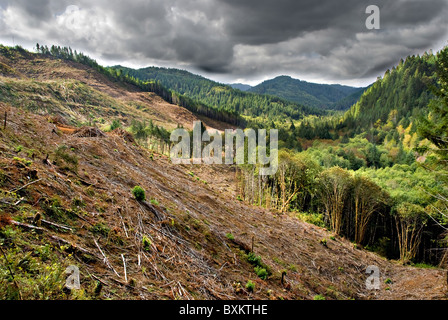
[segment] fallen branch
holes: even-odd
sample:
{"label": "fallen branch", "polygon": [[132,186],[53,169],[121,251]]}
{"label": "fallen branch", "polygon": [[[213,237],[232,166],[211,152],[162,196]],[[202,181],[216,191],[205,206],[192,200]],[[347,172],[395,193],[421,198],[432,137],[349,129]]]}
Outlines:
{"label": "fallen branch", "polygon": [[91,274],[89,273],[91,277],[103,284],[103,285],[110,286],[110,284],[109,284],[103,280],[93,274]]}
{"label": "fallen branch", "polygon": [[65,230],[73,232],[73,228],[71,228],[67,226],[56,224],[56,223],[45,220],[43,220],[42,218],[41,223],[51,226],[59,228]]}
{"label": "fallen branch", "polygon": [[12,224],[26,229],[41,231],[46,231],[46,229],[39,227],[34,226],[29,224],[23,223],[13,220],[12,219]]}
{"label": "fallen branch", "polygon": [[33,181],[19,188],[14,189],[8,192],[9,193],[14,193],[19,191],[31,185],[41,181],[43,179],[39,179],[34,181]]}
{"label": "fallen branch", "polygon": [[108,267],[120,278],[120,276],[110,263],[106,256],[100,247],[97,241],[94,238],[94,242],[97,247],[99,250],[101,254],[104,258],[103,261],[106,265]]}
{"label": "fallen branch", "polygon": [[74,250],[79,251],[83,253],[88,254],[96,258],[98,257],[93,253],[86,249],[79,246],[59,237],[52,235],[48,236],[52,239],[60,242],[70,246],[74,248]]}
{"label": "fallen branch", "polygon": [[130,289],[133,289],[133,287],[127,283],[125,283],[119,280],[114,278],[111,278],[109,279],[116,283]]}
{"label": "fallen branch", "polygon": [[127,276],[126,263],[125,259],[123,254],[121,254],[122,260],[123,260],[124,270],[125,281],[128,282]]}
{"label": "fallen branch", "polygon": [[9,202],[4,199],[0,199],[0,202],[4,204],[12,206],[16,206],[20,204],[23,200],[24,200],[26,199],[22,197],[22,198],[17,201],[14,203]]}

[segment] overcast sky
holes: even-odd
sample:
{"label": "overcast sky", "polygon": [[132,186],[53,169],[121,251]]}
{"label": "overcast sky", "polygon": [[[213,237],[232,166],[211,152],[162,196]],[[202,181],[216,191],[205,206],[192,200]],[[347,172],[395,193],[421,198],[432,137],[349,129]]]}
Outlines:
{"label": "overcast sky", "polygon": [[[264,80],[280,75],[288,75],[303,80],[325,83],[339,83],[357,86],[363,86],[371,83],[386,70],[408,55],[421,54],[430,49],[436,51],[448,44],[448,0],[205,0],[31,0],[0,0],[0,42],[6,45],[19,44],[29,49],[33,48],[36,42],[42,44],[68,46],[84,52],[104,65],[120,64],[131,67],[160,66],[182,68],[224,83],[240,82],[254,85]],[[377,5],[380,9],[380,30],[367,30],[365,23],[367,18],[366,9],[368,5]]]}

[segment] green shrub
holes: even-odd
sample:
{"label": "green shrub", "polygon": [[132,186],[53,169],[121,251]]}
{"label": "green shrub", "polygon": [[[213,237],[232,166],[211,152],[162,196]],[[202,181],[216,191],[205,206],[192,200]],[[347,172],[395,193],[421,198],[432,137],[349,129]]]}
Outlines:
{"label": "green shrub", "polygon": [[121,127],[121,124],[119,120],[113,120],[112,125],[111,123],[110,130],[112,131],[116,129]]}
{"label": "green shrub", "polygon": [[261,266],[262,262],[261,263],[261,258],[260,256],[256,256],[253,252],[250,252],[247,256],[247,258],[248,262],[252,264],[257,266]]}
{"label": "green shrub", "polygon": [[304,222],[316,225],[316,226],[324,228],[328,226],[324,223],[324,218],[322,214],[310,213],[297,213],[296,216],[298,219]]}
{"label": "green shrub", "polygon": [[245,287],[249,292],[253,292],[255,288],[255,284],[253,282],[249,280],[246,284]]}
{"label": "green shrub", "polygon": [[149,251],[151,248],[152,243],[150,239],[146,236],[144,236],[142,240],[142,243],[144,250]]}
{"label": "green shrub", "polygon": [[132,192],[136,200],[140,201],[144,201],[146,198],[145,190],[141,187],[139,186],[135,186],[132,190]]}
{"label": "green shrub", "polygon": [[325,247],[327,247],[327,240],[325,239],[323,239],[319,242]]}
{"label": "green shrub", "polygon": [[325,300],[327,299],[323,296],[321,295],[317,295],[315,296],[314,296],[313,300]]}
{"label": "green shrub", "polygon": [[254,269],[255,272],[260,279],[265,280],[266,280],[266,279],[268,275],[268,273],[266,269],[258,266],[257,265]]}
{"label": "green shrub", "polygon": [[18,162],[24,165],[25,166],[30,166],[32,163],[32,161],[24,159],[18,157],[14,157],[13,160]]}
{"label": "green shrub", "polygon": [[234,239],[234,235],[231,233],[227,233],[226,236],[229,240],[233,241]]}

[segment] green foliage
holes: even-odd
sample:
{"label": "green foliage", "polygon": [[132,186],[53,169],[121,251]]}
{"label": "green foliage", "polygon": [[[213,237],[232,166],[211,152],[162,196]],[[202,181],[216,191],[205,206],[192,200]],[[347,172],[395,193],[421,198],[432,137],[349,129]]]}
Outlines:
{"label": "green foliage", "polygon": [[313,297],[313,300],[326,300],[326,298],[322,295],[317,295]]}
{"label": "green foliage", "polygon": [[247,258],[248,262],[252,264],[257,266],[261,266],[262,262],[261,257],[256,255],[255,253],[251,252],[247,255]]}
{"label": "green foliage", "polygon": [[80,198],[77,197],[72,200],[72,206],[75,208],[82,208],[86,207],[86,205],[85,201]]}
{"label": "green foliage", "polygon": [[[430,112],[428,116],[420,119],[418,126],[418,131],[420,135],[433,143],[435,147],[434,151],[440,156],[443,164],[447,167],[448,155],[448,47],[446,47],[437,54],[437,86],[432,87],[435,97],[429,104],[429,110]],[[428,151],[428,147],[422,149],[421,151]]]}
{"label": "green foliage", "polygon": [[248,90],[250,92],[272,95],[304,105],[322,109],[326,109],[345,110],[352,106],[359,98],[365,89],[336,85],[327,85],[311,83],[294,79],[288,76],[281,76],[267,81],[266,81]]}
{"label": "green foliage", "polygon": [[121,128],[121,124],[119,120],[113,120],[112,125],[111,123],[110,130],[112,131],[116,129]]}
{"label": "green foliage", "polygon": [[233,241],[235,239],[233,234],[231,233],[227,233],[226,236],[229,240]]}
{"label": "green foliage", "polygon": [[[384,124],[390,121],[398,121],[418,115],[426,108],[431,97],[430,85],[434,84],[435,64],[435,56],[431,54],[425,54],[422,56],[415,56],[409,57],[391,70],[387,71],[382,79],[375,82],[364,94],[356,105],[355,105],[345,114],[343,126],[354,128],[354,122],[356,122],[357,130],[367,129],[379,121]],[[389,116],[392,110],[396,110],[394,117],[390,119]]]}
{"label": "green foliage", "polygon": [[135,186],[132,190],[132,194],[133,194],[136,200],[141,201],[145,201],[146,197],[146,195],[145,191],[142,187],[138,186]]}
{"label": "green foliage", "polygon": [[0,231],[0,244],[2,248],[2,252],[0,255],[0,300],[60,300],[67,299],[67,295],[63,290],[66,281],[65,268],[73,263],[70,258],[63,258],[60,254],[60,250],[49,244],[43,244],[39,241],[35,241],[30,235],[12,227],[8,226]]}
{"label": "green foliage", "polygon": [[255,284],[250,280],[246,283],[245,287],[249,292],[253,292],[255,289]]}
{"label": "green foliage", "polygon": [[[215,82],[182,70],[151,67],[143,69],[135,70],[118,66],[113,69],[131,78],[158,83],[172,92],[170,99],[173,102],[182,105],[186,102],[195,106],[191,111],[209,116],[215,119],[235,124],[237,123],[241,124],[242,120],[238,119],[237,115],[243,115],[254,119],[258,117],[266,119],[278,119],[285,118],[300,119],[306,114],[322,114],[324,113],[314,108],[308,107],[273,96],[251,93],[233,89],[232,87]],[[217,112],[222,114],[213,114]]]}
{"label": "green foliage", "polygon": [[151,250],[152,243],[150,239],[146,236],[144,236],[142,240],[142,245],[144,249],[144,250],[149,251]]}
{"label": "green foliage", "polygon": [[267,279],[265,278],[267,278],[269,274],[267,270],[266,269],[259,266],[256,266],[254,269],[255,272],[260,279],[265,280]]}
{"label": "green foliage", "polygon": [[29,166],[32,165],[32,161],[17,157],[14,157],[13,160],[25,166]]}

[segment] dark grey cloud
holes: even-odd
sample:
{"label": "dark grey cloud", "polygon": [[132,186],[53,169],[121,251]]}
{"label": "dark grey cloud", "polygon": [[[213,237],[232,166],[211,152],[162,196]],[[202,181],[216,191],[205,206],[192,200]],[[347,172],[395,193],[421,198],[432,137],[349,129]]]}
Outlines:
{"label": "dark grey cloud", "polygon": [[306,32],[341,27],[337,20],[343,21],[348,17],[363,16],[358,13],[367,7],[362,5],[363,1],[355,0],[336,1],[332,0],[325,1],[305,0],[301,1],[281,0],[274,1],[266,0],[250,0],[246,1],[230,0],[222,0],[221,2],[225,4],[224,8],[227,19],[225,25],[227,32],[240,43],[257,45],[255,44],[275,43],[297,37]]}
{"label": "dark grey cloud", "polygon": [[[85,51],[97,59],[143,66],[153,64],[178,67],[201,71],[224,80],[250,81],[280,74],[287,74],[304,79],[341,82],[372,80],[407,55],[419,53],[447,41],[448,19],[448,0],[283,0],[135,0],[131,1],[107,0],[0,0],[0,39],[7,42],[13,36],[17,43],[31,45],[36,42],[52,44],[66,45]],[[369,30],[365,27],[366,7],[372,4],[381,8],[381,30]]]}

